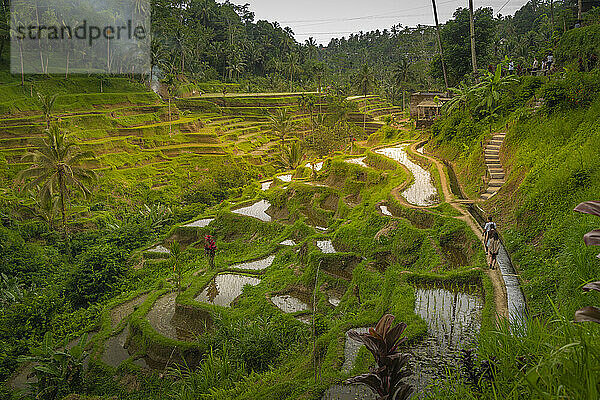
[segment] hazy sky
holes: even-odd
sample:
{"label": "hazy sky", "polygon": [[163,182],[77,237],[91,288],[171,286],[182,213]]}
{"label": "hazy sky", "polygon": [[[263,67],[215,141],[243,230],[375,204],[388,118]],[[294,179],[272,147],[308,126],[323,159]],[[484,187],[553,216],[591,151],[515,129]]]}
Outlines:
{"label": "hazy sky", "polygon": [[[256,15],[256,20],[261,19],[279,22],[283,27],[288,26],[293,29],[297,41],[302,42],[312,36],[320,43],[326,45],[332,37],[348,37],[350,33],[365,32],[377,29],[383,30],[399,23],[405,26],[414,26],[418,24],[433,25],[434,21],[431,1],[427,0],[232,0],[236,4],[250,3],[250,8]],[[493,7],[495,16],[499,11],[503,15],[513,14],[528,0],[474,0],[474,7]],[[468,0],[438,0],[437,5],[440,22],[444,22],[451,17],[457,7],[468,7]]]}

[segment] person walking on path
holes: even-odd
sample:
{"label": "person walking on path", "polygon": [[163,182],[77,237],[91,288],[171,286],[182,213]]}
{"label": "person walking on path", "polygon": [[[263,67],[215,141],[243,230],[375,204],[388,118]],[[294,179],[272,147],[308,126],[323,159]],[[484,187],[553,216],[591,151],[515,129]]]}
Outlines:
{"label": "person walking on path", "polygon": [[497,232],[495,229],[491,229],[488,234],[487,244],[488,256],[488,264],[490,269],[496,269],[498,266],[497,257],[499,252],[500,244],[500,240]]}
{"label": "person walking on path", "polygon": [[486,251],[487,253],[488,249],[487,245],[489,237],[489,233],[492,229],[496,231],[496,225],[492,220],[492,216],[488,217],[488,222],[485,224],[484,229],[484,233],[483,237]]}
{"label": "person walking on path", "polygon": [[539,63],[537,59],[537,58],[534,57],[534,59],[532,67],[532,74],[535,74],[537,71],[539,67]]}

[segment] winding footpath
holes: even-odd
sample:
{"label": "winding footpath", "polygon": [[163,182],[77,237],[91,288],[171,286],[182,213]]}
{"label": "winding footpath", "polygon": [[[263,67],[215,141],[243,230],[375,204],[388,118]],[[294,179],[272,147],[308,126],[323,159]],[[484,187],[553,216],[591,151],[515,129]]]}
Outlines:
{"label": "winding footpath", "polygon": [[[443,197],[454,209],[458,211],[461,215],[455,218],[462,220],[466,223],[481,241],[483,241],[483,230],[473,217],[464,207],[463,202],[459,202],[450,189],[450,184],[444,170],[444,165],[437,159],[425,153],[421,153],[416,150],[422,147],[427,141],[418,141],[409,146],[409,152],[413,154],[417,154],[429,161],[436,167],[439,173],[440,181]],[[509,306],[505,280],[503,277],[502,268],[494,270],[485,270],[493,285],[495,305],[498,318],[509,318]],[[405,205],[412,208],[426,209],[427,207],[413,205],[409,203],[400,196],[400,191],[405,187],[393,189],[392,194]],[[519,307],[512,307],[513,310]]]}

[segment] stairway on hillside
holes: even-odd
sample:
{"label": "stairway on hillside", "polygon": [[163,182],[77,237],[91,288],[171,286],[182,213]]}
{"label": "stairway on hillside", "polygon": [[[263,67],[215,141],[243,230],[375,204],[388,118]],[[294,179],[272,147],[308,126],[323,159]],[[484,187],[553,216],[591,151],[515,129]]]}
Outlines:
{"label": "stairway on hillside", "polygon": [[484,159],[490,178],[488,185],[487,191],[480,196],[480,200],[487,200],[494,196],[505,182],[505,176],[504,171],[500,162],[499,154],[500,148],[504,140],[506,133],[495,133],[492,140],[487,143],[484,150]]}

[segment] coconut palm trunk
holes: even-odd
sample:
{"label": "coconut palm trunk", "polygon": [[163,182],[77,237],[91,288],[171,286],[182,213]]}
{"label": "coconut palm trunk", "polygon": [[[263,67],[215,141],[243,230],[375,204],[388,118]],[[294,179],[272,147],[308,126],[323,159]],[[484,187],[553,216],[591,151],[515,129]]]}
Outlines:
{"label": "coconut palm trunk", "polygon": [[474,18],[473,5],[473,0],[469,0],[469,5],[470,27],[470,32],[471,52],[472,62],[473,74],[477,83],[479,81],[477,63],[476,59],[475,38]]}
{"label": "coconut palm trunk", "polygon": [[364,97],[364,103],[363,120],[363,129],[366,133],[366,118],[367,106],[367,102],[366,97],[367,99],[367,95],[365,92]]}
{"label": "coconut palm trunk", "polygon": [[66,216],[65,195],[66,189],[64,181],[64,170],[60,169],[58,173],[58,178],[60,197],[60,203],[62,220],[63,230],[63,237],[65,241],[68,241],[67,222]]}

